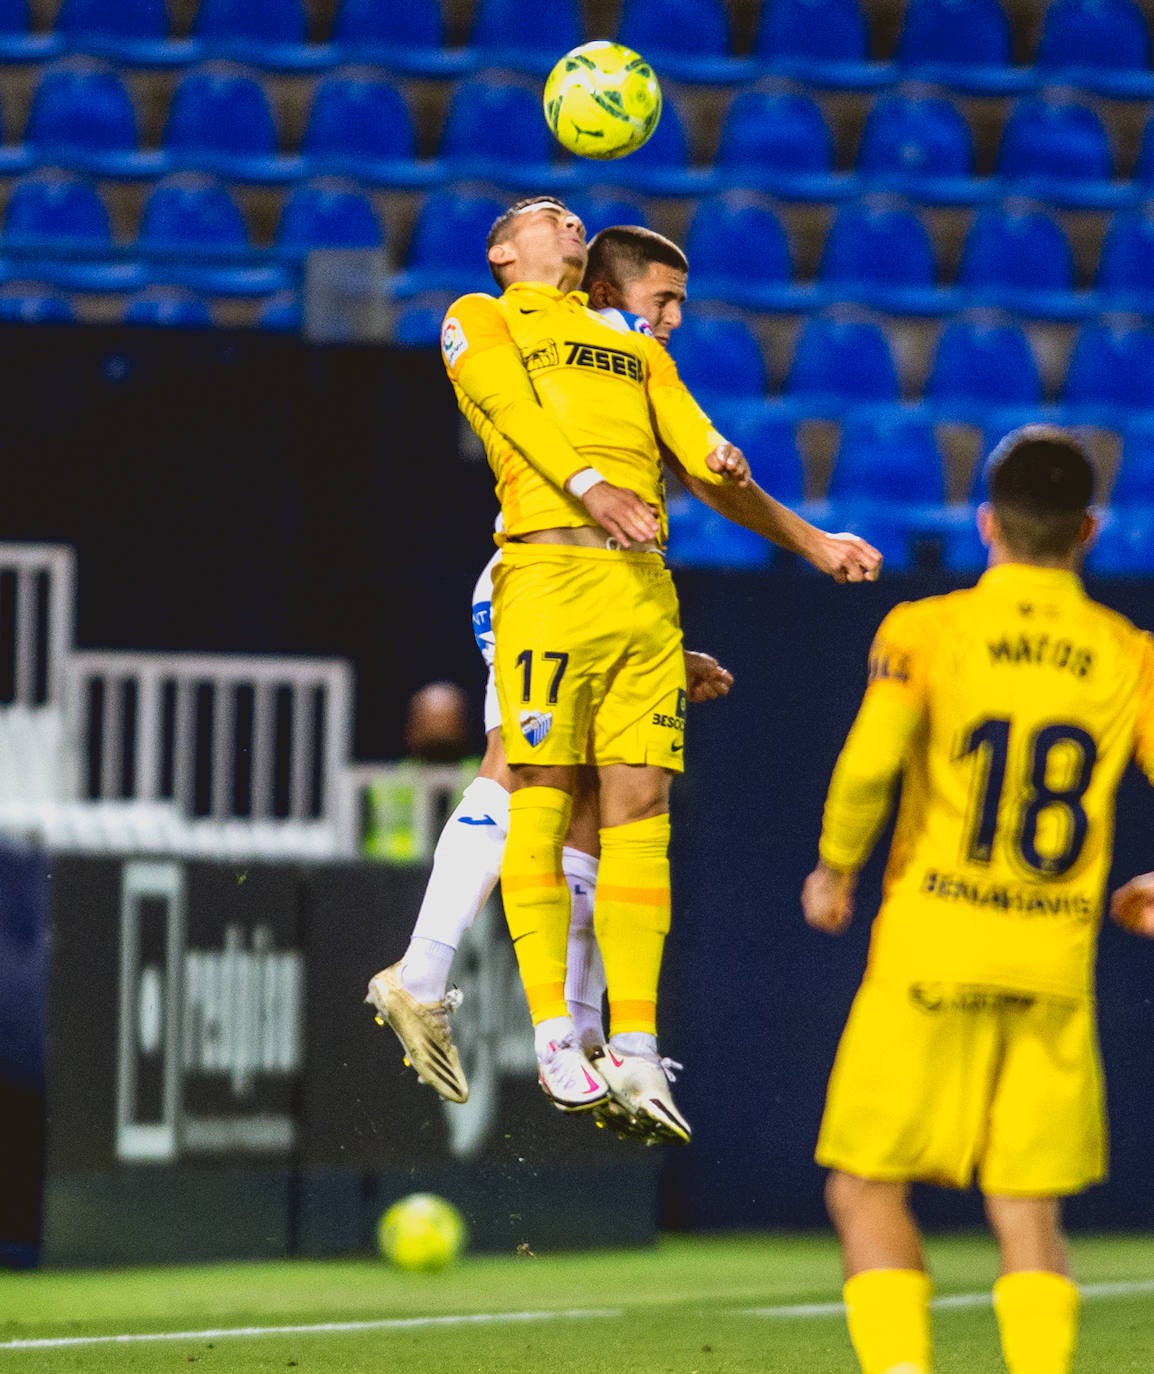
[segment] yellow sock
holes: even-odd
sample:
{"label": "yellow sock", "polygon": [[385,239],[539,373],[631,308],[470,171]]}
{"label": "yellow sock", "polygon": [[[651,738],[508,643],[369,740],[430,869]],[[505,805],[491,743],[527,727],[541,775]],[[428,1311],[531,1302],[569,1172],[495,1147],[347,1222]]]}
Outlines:
{"label": "yellow sock", "polygon": [[1001,1276],[994,1285],[993,1293],[1004,1358],[1010,1374],[1067,1374],[1071,1367],[1076,1339],[1080,1298],[1076,1285],[1067,1277],[1051,1271],[1019,1271]]}
{"label": "yellow sock", "polygon": [[859,1273],[846,1281],[843,1291],[850,1337],[864,1374],[928,1374],[932,1367],[929,1304],[931,1285],[928,1275],[921,1270],[903,1269],[873,1269]]}
{"label": "yellow sock", "polygon": [[665,814],[618,826],[602,828],[599,876],[595,897],[594,928],[603,959],[609,996],[610,1033],[641,1032],[656,1033],[657,989],[665,938],[670,926],[669,815]]}
{"label": "yellow sock", "polygon": [[509,829],[501,871],[502,898],[533,1024],[549,1018],[569,1015],[564,993],[570,913],[569,891],[562,869],[562,849],[572,810],[572,798],[559,788],[529,787],[511,792]]}

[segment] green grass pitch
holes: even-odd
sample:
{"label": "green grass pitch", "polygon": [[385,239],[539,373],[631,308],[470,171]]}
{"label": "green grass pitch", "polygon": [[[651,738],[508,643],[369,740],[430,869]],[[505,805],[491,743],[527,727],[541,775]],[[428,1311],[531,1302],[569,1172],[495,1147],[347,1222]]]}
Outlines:
{"label": "green grass pitch", "polygon": [[[197,1374],[264,1374],[291,1369],[303,1374],[420,1374],[449,1371],[465,1374],[729,1374],[740,1370],[767,1374],[854,1374],[856,1367],[836,1304],[840,1285],[836,1249],[829,1237],[811,1234],[665,1239],[655,1249],[467,1258],[451,1270],[432,1276],[405,1275],[378,1261],[291,1262],[107,1271],[0,1274],[0,1374],[66,1374],[70,1371],[193,1371]],[[1076,1374],[1123,1374],[1154,1369],[1154,1237],[1076,1238],[1072,1249],[1086,1296]],[[934,1314],[938,1374],[983,1374],[1002,1370],[994,1321],[986,1296],[997,1269],[993,1247],[983,1236],[933,1238],[928,1246],[941,1308]],[[153,1333],[164,1339],[93,1342],[92,1337],[141,1337]]]}

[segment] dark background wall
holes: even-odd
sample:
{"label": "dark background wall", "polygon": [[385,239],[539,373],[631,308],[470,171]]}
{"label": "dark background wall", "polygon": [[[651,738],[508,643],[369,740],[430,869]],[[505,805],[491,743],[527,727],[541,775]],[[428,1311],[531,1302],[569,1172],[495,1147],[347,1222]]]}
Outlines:
{"label": "dark background wall", "polygon": [[[488,470],[460,452],[456,413],[436,355],[383,349],[307,346],[296,340],[262,335],[0,328],[0,360],[9,384],[0,430],[7,477],[3,537],[72,542],[79,554],[79,637],[83,646],[339,654],[355,661],[359,684],[357,747],[362,758],[397,755],[404,701],[419,684],[446,675],[472,687],[479,714],[482,678],[466,620],[472,581],[489,552],[493,503]],[[888,576],[875,588],[838,588],[782,559],[769,574],[682,573],[680,578],[688,643],[715,652],[738,676],[732,697],[692,713],[687,776],[676,789],[675,924],[667,958],[663,1008],[665,1049],[687,1064],[678,1095],[697,1132],[693,1148],[669,1156],[664,1174],[663,1219],[670,1226],[705,1227],[819,1221],[819,1174],[808,1160],[834,1044],[862,965],[877,870],[864,885],[857,928],[837,942],[803,929],[796,894],[814,856],[822,795],[861,689],[866,649],[879,617],[896,601],[950,585],[937,575]],[[1076,1219],[1152,1226],[1154,1202],[1145,1167],[1154,1146],[1154,948],[1107,930],[1101,968],[1103,1031],[1113,1110],[1114,1181],[1076,1205]],[[1118,873],[1151,867],[1152,799],[1131,779],[1119,814]],[[1144,626],[1154,625],[1154,588],[1141,582],[1093,588]],[[960,1216],[954,1203],[937,1201],[929,1217]]]}

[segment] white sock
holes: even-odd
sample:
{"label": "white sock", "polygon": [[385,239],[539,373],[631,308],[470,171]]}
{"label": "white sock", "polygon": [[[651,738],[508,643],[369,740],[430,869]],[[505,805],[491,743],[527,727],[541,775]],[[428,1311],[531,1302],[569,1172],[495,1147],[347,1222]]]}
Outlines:
{"label": "white sock", "polygon": [[[505,789],[492,779],[476,778],[468,787],[443,828],[434,853],[433,867],[402,965],[403,985],[421,1001],[440,1001],[446,992],[450,961],[463,936],[494,889],[498,879],[508,829],[509,797]],[[449,951],[448,961],[442,956],[445,948]]]}
{"label": "white sock", "polygon": [[574,1026],[570,1017],[554,1017],[545,1019],[534,1027],[534,1045],[536,1056],[539,1060],[544,1058],[550,1053],[552,1046],[574,1035]]}
{"label": "white sock", "polygon": [[599,863],[598,859],[579,850],[566,846],[563,850],[562,865],[571,893],[571,915],[567,953],[566,1000],[582,1047],[588,1050],[605,1043],[602,1009],[606,983],[601,954],[594,935],[593,908]]}
{"label": "white sock", "polygon": [[640,1032],[629,1032],[614,1034],[609,1043],[621,1053],[652,1057],[657,1056],[657,1040],[654,1034]]}

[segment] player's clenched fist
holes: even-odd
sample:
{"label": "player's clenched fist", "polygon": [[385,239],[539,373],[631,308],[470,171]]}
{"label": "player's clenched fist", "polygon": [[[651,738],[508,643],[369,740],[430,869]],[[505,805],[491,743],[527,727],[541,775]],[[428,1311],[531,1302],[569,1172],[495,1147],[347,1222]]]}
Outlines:
{"label": "player's clenched fist", "polygon": [[818,570],[826,573],[840,583],[850,582],[877,581],[884,560],[881,553],[864,539],[849,533],[825,534],[823,541],[815,550],[809,559]]}
{"label": "player's clenched fist", "polygon": [[734,484],[741,487],[747,486],[751,478],[751,474],[748,462],[741,450],[729,443],[723,441],[706,457],[706,463],[711,471],[725,475]]}
{"label": "player's clenched fist", "polygon": [[1110,910],[1112,918],[1121,926],[1132,933],[1154,938],[1154,873],[1149,872],[1137,876],[1115,891],[1111,899]]}
{"label": "player's clenched fist", "polygon": [[684,650],[687,681],[687,694],[689,702],[694,703],[709,701],[728,694],[734,680],[732,673],[722,667],[716,659],[710,655],[694,651]]}
{"label": "player's clenched fist", "polygon": [[801,899],[803,912],[807,923],[812,927],[830,934],[839,934],[849,927],[853,913],[853,895],[856,879],[854,874],[837,872],[820,862],[804,882]]}

